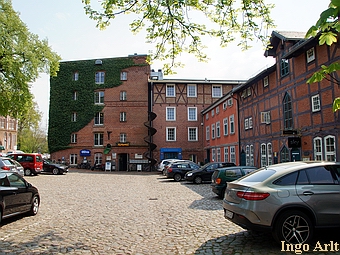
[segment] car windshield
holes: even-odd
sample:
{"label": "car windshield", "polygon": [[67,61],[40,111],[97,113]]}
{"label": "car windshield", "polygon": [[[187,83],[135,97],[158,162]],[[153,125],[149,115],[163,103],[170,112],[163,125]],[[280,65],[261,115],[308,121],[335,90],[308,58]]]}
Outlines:
{"label": "car windshield", "polygon": [[270,169],[262,168],[260,169],[250,173],[244,177],[240,179],[238,179],[242,182],[261,182],[265,180],[274,174],[277,171]]}

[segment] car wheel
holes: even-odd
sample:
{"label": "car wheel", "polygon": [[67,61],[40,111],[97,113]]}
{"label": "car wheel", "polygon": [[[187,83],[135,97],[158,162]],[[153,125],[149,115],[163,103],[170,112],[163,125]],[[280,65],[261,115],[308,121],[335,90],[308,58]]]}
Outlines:
{"label": "car wheel", "polygon": [[193,181],[194,181],[195,184],[201,184],[202,182],[202,178],[200,176],[196,176]]}
{"label": "car wheel", "polygon": [[304,213],[300,211],[296,210],[287,211],[279,216],[275,225],[273,235],[277,242],[284,241],[291,244],[301,244],[308,243],[311,239],[313,235],[314,228],[312,223],[309,217]]}
{"label": "car wheel", "polygon": [[52,171],[52,172],[54,175],[58,175],[59,173],[59,172],[58,168],[54,168]]}
{"label": "car wheel", "polygon": [[29,214],[33,216],[37,214],[39,209],[39,197],[36,195],[35,195],[32,200],[31,208]]}
{"label": "car wheel", "polygon": [[24,175],[27,176],[28,176],[32,175],[32,171],[29,169],[25,169],[24,171]]}
{"label": "car wheel", "polygon": [[178,182],[181,181],[182,177],[180,174],[175,174],[173,178],[174,178],[174,180]]}

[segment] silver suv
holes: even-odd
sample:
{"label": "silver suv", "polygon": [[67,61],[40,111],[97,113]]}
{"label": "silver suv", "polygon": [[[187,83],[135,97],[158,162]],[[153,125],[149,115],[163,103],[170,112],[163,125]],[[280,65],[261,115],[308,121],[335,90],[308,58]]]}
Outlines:
{"label": "silver suv", "polygon": [[246,229],[261,231],[271,231],[276,241],[281,242],[281,241],[292,244],[299,244],[308,243],[313,236],[314,228],[318,227],[340,227],[339,215],[340,209],[340,163],[330,162],[297,162],[283,163],[262,168],[253,172],[246,176],[232,182],[228,183],[223,201],[224,217],[229,220]]}

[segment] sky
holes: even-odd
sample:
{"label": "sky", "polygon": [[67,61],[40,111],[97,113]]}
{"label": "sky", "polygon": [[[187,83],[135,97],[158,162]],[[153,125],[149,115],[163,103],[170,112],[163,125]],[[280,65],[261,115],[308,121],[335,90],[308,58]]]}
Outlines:
{"label": "sky", "polygon": [[[13,9],[18,12],[22,21],[26,24],[31,33],[37,34],[40,39],[47,39],[52,50],[60,55],[63,61],[123,57],[134,54],[147,54],[154,49],[152,44],[146,43],[145,33],[141,32],[135,35],[129,29],[129,23],[134,19],[129,15],[123,15],[115,19],[107,29],[103,30],[96,29],[96,22],[90,19],[85,13],[81,0],[12,0]],[[251,50],[243,51],[233,43],[225,48],[221,48],[218,41],[207,37],[204,42],[208,47],[205,51],[209,58],[208,63],[198,62],[196,58],[187,54],[182,55],[179,60],[186,66],[174,70],[178,73],[171,76],[164,76],[164,79],[191,79],[226,80],[246,80],[254,76],[265,68],[275,63],[273,58],[264,56],[264,49],[261,42],[253,42]],[[291,31],[306,32],[318,20],[320,13],[328,7],[330,0],[265,0],[266,3],[275,3],[275,8],[271,11],[271,16],[276,25],[275,31]],[[49,94],[49,75],[43,73],[32,85],[31,90],[39,107],[39,111],[43,113],[41,128],[47,130],[48,120]],[[163,63],[155,61],[150,68],[157,70],[162,68]],[[98,0],[92,0],[93,2],[98,4]]]}

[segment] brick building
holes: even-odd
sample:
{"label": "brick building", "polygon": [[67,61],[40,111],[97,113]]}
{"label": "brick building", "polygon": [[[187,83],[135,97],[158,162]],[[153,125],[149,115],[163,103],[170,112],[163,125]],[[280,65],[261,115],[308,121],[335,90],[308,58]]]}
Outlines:
{"label": "brick building", "polygon": [[14,119],[8,116],[6,117],[0,116],[0,156],[2,153],[5,154],[10,151],[13,151],[17,149],[17,120]]}
{"label": "brick building", "polygon": [[158,146],[154,151],[154,159],[160,160],[167,158],[192,159],[195,162],[203,163],[210,160],[208,155],[204,153],[203,144],[203,121],[201,111],[215,102],[234,88],[245,82],[244,81],[230,80],[209,80],[163,79],[159,69],[159,72],[152,72],[150,81],[152,89],[152,110],[157,116],[153,122],[153,127],[157,132],[153,137],[153,143]]}
{"label": "brick building", "polygon": [[123,58],[111,58],[91,60],[67,61],[60,63],[60,70],[57,77],[51,77],[50,109],[49,120],[49,146],[52,160],[69,161],[71,165],[78,165],[83,162],[89,162],[92,166],[96,163],[118,171],[135,170],[142,170],[147,166],[148,160],[143,154],[148,151],[148,144],[143,140],[148,134],[148,129],[144,124],[148,119],[148,79],[151,67],[146,63],[146,55],[133,55]]}
{"label": "brick building", "polygon": [[[273,31],[271,38],[271,45],[264,55],[276,58],[276,64],[264,70],[246,82],[232,91],[233,97],[237,100],[239,121],[235,123],[235,129],[239,131],[239,148],[238,152],[241,165],[253,165],[259,167],[276,163],[298,160],[321,160],[336,161],[340,156],[339,148],[340,142],[339,130],[340,126],[340,113],[332,111],[333,99],[340,96],[339,84],[333,79],[325,79],[319,83],[311,84],[306,83],[313,73],[321,69],[321,65],[328,65],[339,60],[339,53],[337,44],[330,46],[318,44],[318,38],[304,39],[304,33]],[[215,139],[214,147],[223,147],[225,142],[221,139]],[[214,122],[223,122],[224,115],[216,115]],[[216,105],[210,106],[211,109],[222,105],[228,94]],[[208,108],[202,113],[209,114]],[[212,124],[207,121],[207,125],[211,128]],[[338,73],[334,76],[338,80]],[[210,133],[210,140],[205,138],[212,143]]]}

